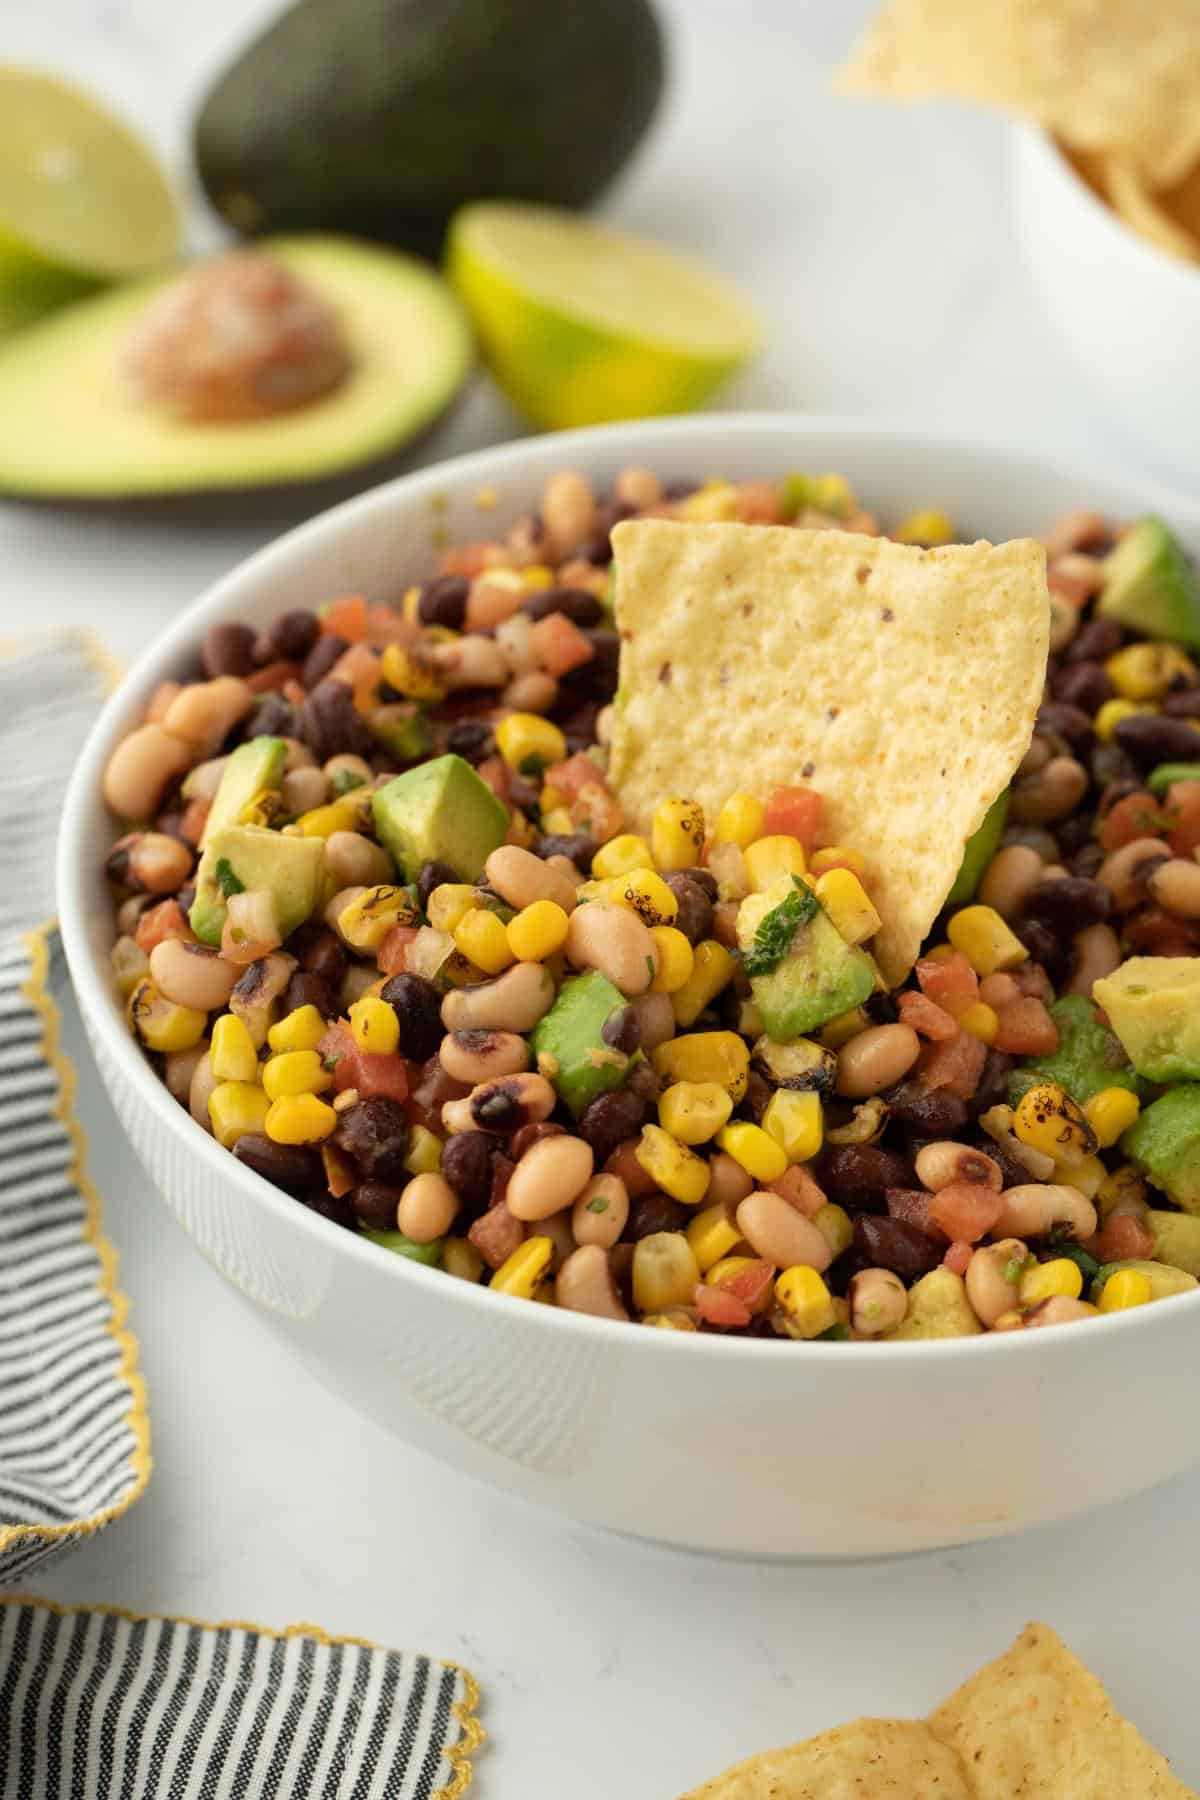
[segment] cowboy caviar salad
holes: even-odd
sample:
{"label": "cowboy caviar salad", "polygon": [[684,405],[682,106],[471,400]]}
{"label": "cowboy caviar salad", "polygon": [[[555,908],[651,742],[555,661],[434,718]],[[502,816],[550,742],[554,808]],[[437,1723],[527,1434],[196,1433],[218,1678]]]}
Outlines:
{"label": "cowboy caviar salad", "polygon": [[[445,549],[434,574],[393,609],[347,596],[255,626],[232,619],[209,628],[193,681],[164,683],[108,763],[103,794],[121,825],[107,862],[118,922],[111,962],[133,1032],[179,1103],[234,1156],[312,1210],[392,1251],[508,1295],[650,1326],[798,1340],[942,1337],[1041,1327],[1150,1303],[1198,1286],[1200,1228],[1200,586],[1175,538],[1153,517],[1122,527],[1081,511],[1048,531],[1049,660],[1033,732],[1010,782],[968,844],[956,882],[912,969],[889,988],[876,960],[881,872],[854,842],[832,838],[819,773],[759,792],[730,776],[719,805],[663,791],[637,829],[607,777],[622,645],[611,614],[610,533],[622,519],[759,523],[882,538],[882,527],[836,475],[667,489],[651,470],[630,467],[600,496],[580,474],[562,470],[506,537]],[[893,526],[894,543],[951,545],[953,523],[926,511]]]}

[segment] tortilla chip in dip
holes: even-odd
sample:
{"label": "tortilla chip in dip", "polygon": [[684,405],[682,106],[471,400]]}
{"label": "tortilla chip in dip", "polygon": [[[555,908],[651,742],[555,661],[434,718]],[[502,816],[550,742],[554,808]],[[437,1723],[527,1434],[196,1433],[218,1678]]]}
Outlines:
{"label": "tortilla chip in dip", "polygon": [[972,1800],[973,1791],[967,1783],[957,1753],[943,1745],[923,1721],[861,1719],[798,1744],[752,1758],[688,1794],[682,1800]]}
{"label": "tortilla chip in dip", "polygon": [[620,523],[612,533],[617,569],[616,616],[622,639],[620,683],[612,731],[610,775],[634,830],[648,831],[653,810],[665,793],[700,801],[710,822],[732,790],[747,790],[764,800],[780,785],[808,784],[825,798],[827,842],[853,844],[866,857],[871,893],[882,920],[873,951],[890,988],[906,976],[956,877],[964,847],[1027,750],[1043,689],[1049,620],[1044,548],[1034,540],[929,549],[843,532],[728,523],[694,524],[644,518]]}

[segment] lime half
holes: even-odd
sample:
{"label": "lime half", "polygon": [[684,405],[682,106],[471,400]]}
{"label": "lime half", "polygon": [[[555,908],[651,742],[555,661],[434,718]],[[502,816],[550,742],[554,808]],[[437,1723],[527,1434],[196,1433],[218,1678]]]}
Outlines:
{"label": "lime half", "polygon": [[647,241],[581,220],[567,211],[499,202],[483,202],[462,208],[451,222],[447,249],[448,273],[470,313],[493,376],[517,408],[535,423],[551,429],[696,409],[748,359],[761,339],[759,323],[735,290],[707,271]]}
{"label": "lime half", "polygon": [[104,281],[139,273],[169,260],[177,250],[181,226],[175,200],[150,149],[120,122],[81,91],[48,75],[0,64],[0,328],[17,324]]}

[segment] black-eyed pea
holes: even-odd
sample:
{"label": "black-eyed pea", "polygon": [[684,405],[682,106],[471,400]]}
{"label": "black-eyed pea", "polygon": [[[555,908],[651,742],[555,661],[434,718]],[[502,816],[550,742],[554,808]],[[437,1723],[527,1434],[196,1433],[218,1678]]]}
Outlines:
{"label": "black-eyed pea", "polygon": [[530,1053],[525,1038],[514,1032],[477,1029],[450,1033],[440,1042],[439,1057],[442,1067],[451,1078],[474,1086],[522,1072],[528,1068]]}
{"label": "black-eyed pea", "polygon": [[370,887],[390,882],[394,877],[392,861],[387,852],[380,845],[361,833],[347,830],[333,832],[326,841],[326,863],[330,878],[343,888],[355,886]]}
{"label": "black-eyed pea", "polygon": [[296,768],[283,774],[280,786],[280,798],[287,814],[298,817],[325,804],[329,796],[329,784],[323,772],[315,766]]}
{"label": "black-eyed pea", "polygon": [[168,1053],[164,1058],[164,1081],[172,1096],[183,1105],[188,1106],[192,1081],[199,1063],[208,1055],[208,1039],[202,1039],[198,1044],[186,1050]]}
{"label": "black-eyed pea", "polygon": [[677,1024],[670,996],[664,993],[649,993],[638,996],[631,1004],[637,1019],[639,1047],[647,1054],[676,1035]]}
{"label": "black-eyed pea", "polygon": [[1053,1231],[1064,1233],[1077,1241],[1088,1239],[1099,1229],[1096,1208],[1078,1189],[1066,1185],[1049,1183],[1029,1183],[1006,1189],[1002,1195],[1004,1209],[992,1229],[1022,1239],[1047,1237]]}
{"label": "black-eyed pea", "polygon": [[424,1244],[433,1242],[449,1233],[460,1208],[459,1197],[450,1185],[439,1173],[429,1171],[414,1176],[403,1189],[396,1210],[396,1228],[414,1242]]}
{"label": "black-eyed pea", "polygon": [[172,937],[160,941],[150,953],[149,965],[151,977],[161,993],[176,1004],[210,1012],[225,1006],[242,971],[221,957],[215,949],[182,938]]}
{"label": "black-eyed pea", "polygon": [[193,857],[189,846],[176,837],[157,831],[128,833],[117,841],[106,859],[106,873],[113,882],[138,892],[156,895],[172,894],[185,882],[192,869]]}
{"label": "black-eyed pea", "polygon": [[539,900],[549,900],[571,913],[576,907],[577,872],[573,868],[569,874],[516,845],[504,845],[492,852],[487,859],[484,872],[488,883],[507,904],[519,911]]}
{"label": "black-eyed pea", "polygon": [[608,901],[596,900],[575,909],[571,916],[566,946],[568,960],[576,969],[594,968],[605,974],[622,993],[632,997],[645,993],[659,970],[658,950],[650,931],[631,909]]}
{"label": "black-eyed pea", "polygon": [[508,1183],[505,1202],[514,1217],[526,1222],[541,1221],[571,1206],[592,1177],[593,1151],[582,1139],[562,1134],[539,1140],[521,1157]]}
{"label": "black-eyed pea", "polygon": [[110,755],[102,782],[103,795],[108,808],[120,817],[132,820],[147,819],[155,814],[170,782],[187,770],[195,756],[195,746],[155,721],[142,725],[122,739]]}
{"label": "black-eyed pea", "polygon": [[1011,789],[1010,812],[1014,823],[1039,825],[1056,822],[1074,810],[1086,793],[1089,783],[1087,771],[1073,756],[1055,756],[1034,775],[1015,781]]}
{"label": "black-eyed pea", "polygon": [[1022,1328],[1029,1329],[1082,1321],[1096,1316],[1096,1309],[1088,1303],[1067,1295],[1054,1295],[1025,1311],[1021,1316]]}
{"label": "black-eyed pea", "polygon": [[967,1297],[980,1322],[991,1330],[1001,1317],[1017,1306],[1021,1274],[1030,1256],[1027,1246],[1017,1238],[1010,1237],[978,1248],[973,1253],[964,1278]]}
{"label": "black-eyed pea", "polygon": [[558,1272],[555,1285],[555,1300],[560,1307],[599,1317],[627,1321],[629,1316],[617,1290],[606,1248],[595,1242],[580,1246],[564,1260]]}
{"label": "black-eyed pea", "polygon": [[658,505],[664,497],[664,488],[661,480],[651,469],[631,464],[619,473],[614,484],[613,492],[615,500],[638,511]]}
{"label": "black-eyed pea", "polygon": [[1170,859],[1170,851],[1162,838],[1143,837],[1132,840],[1109,854],[1097,870],[1095,879],[1110,892],[1115,908],[1120,912],[1130,911],[1145,898],[1148,881],[1162,864]]}
{"label": "black-eyed pea", "polygon": [[937,1140],[922,1145],[915,1158],[915,1169],[919,1183],[932,1193],[956,1183],[976,1184],[1000,1193],[1003,1185],[1002,1171],[994,1159],[979,1150],[953,1141]]}
{"label": "black-eyed pea", "polygon": [[575,470],[559,470],[548,479],[542,493],[540,511],[550,553],[559,563],[592,536],[596,529],[597,515],[596,501],[590,483],[584,475]]}
{"label": "black-eyed pea", "polygon": [[769,1190],[756,1190],[741,1201],[736,1208],[736,1223],[743,1236],[758,1256],[783,1269],[803,1265],[822,1273],[829,1265],[833,1255],[827,1238],[811,1220],[797,1211],[780,1195]]}
{"label": "black-eyed pea", "polygon": [[442,1121],[447,1133],[478,1131],[510,1135],[526,1124],[539,1123],[549,1118],[557,1102],[555,1090],[544,1076],[534,1073],[524,1073],[486,1082],[473,1089],[470,1095],[443,1104]]}
{"label": "black-eyed pea", "polygon": [[209,1100],[218,1083],[212,1071],[210,1055],[205,1045],[202,1053],[197,1061],[191,1075],[187,1098],[188,1109],[192,1119],[211,1135],[212,1127],[209,1109]]}
{"label": "black-eyed pea", "polygon": [[1076,962],[1065,992],[1082,994],[1091,997],[1094,983],[1113,973],[1122,961],[1120,941],[1110,925],[1096,922],[1074,935]]}
{"label": "black-eyed pea", "polygon": [[977,898],[980,902],[992,908],[1008,921],[1020,917],[1029,894],[1042,878],[1043,860],[1036,850],[1024,844],[1012,844],[1001,848],[991,859],[980,882]]}
{"label": "black-eyed pea", "polygon": [[449,692],[472,687],[500,688],[507,684],[511,671],[503,649],[493,638],[469,633],[450,643],[440,643],[434,647],[433,659],[444,686]]}
{"label": "black-eyed pea", "polygon": [[571,1223],[575,1243],[580,1246],[598,1246],[606,1251],[616,1243],[625,1227],[629,1212],[629,1195],[625,1184],[619,1176],[605,1173],[593,1177],[573,1202]]}
{"label": "black-eyed pea", "polygon": [[903,1322],[908,1309],[908,1294],[903,1282],[890,1269],[868,1268],[853,1275],[848,1288],[849,1323],[852,1330],[860,1335],[870,1337],[892,1330]]}
{"label": "black-eyed pea", "polygon": [[1173,857],[1159,865],[1149,877],[1147,885],[1151,897],[1165,910],[1178,917],[1190,919],[1200,918],[1200,863],[1185,858]]}
{"label": "black-eyed pea", "polygon": [[717,1151],[709,1158],[710,1182],[705,1198],[708,1205],[721,1204],[731,1213],[754,1189],[753,1179],[748,1173],[734,1158],[724,1151]]}
{"label": "black-eyed pea", "polygon": [[576,1245],[571,1226],[571,1214],[569,1210],[564,1210],[536,1222],[536,1235],[548,1237],[553,1248],[546,1274],[553,1276],[575,1252]]}
{"label": "black-eyed pea", "polygon": [[345,791],[354,785],[369,786],[374,780],[374,771],[364,757],[348,752],[342,752],[329,757],[322,766],[322,771],[328,782],[340,792]]}
{"label": "black-eyed pea", "polygon": [[847,1041],[838,1052],[836,1091],[842,1097],[855,1099],[871,1097],[900,1081],[916,1061],[921,1049],[919,1038],[910,1026],[897,1023],[868,1027]]}
{"label": "black-eyed pea", "polygon": [[448,1032],[501,1031],[524,1033],[532,1030],[553,1004],[556,992],[553,977],[543,964],[530,962],[515,964],[494,980],[446,992],[441,1004],[441,1020]]}
{"label": "black-eyed pea", "polygon": [[232,675],[220,675],[209,681],[189,684],[177,695],[164,715],[163,724],[168,731],[198,748],[196,759],[214,754],[233,727],[253,709],[258,698],[243,679]]}
{"label": "black-eyed pea", "polygon": [[556,679],[543,671],[535,670],[516,676],[501,696],[502,704],[519,712],[546,714],[553,707],[558,694],[558,683]]}

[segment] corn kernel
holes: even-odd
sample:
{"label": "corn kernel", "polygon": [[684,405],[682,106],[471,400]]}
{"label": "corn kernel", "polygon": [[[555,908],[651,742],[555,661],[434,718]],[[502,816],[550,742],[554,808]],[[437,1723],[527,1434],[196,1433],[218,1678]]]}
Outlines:
{"label": "corn kernel", "polygon": [[946,962],[957,954],[953,945],[944,941],[930,947],[930,948],[922,953],[922,961]]}
{"label": "corn kernel", "polygon": [[740,1232],[736,1224],[732,1223],[724,1205],[720,1203],[704,1208],[695,1214],[688,1224],[686,1234],[701,1273],[705,1274],[725,1259],[740,1240]]}
{"label": "corn kernel", "polygon": [[829,1245],[834,1260],[850,1248],[853,1238],[853,1225],[849,1215],[839,1204],[830,1202],[819,1208],[812,1216],[812,1222],[819,1229]]}
{"label": "corn kernel", "polygon": [[1056,1164],[1051,1180],[1056,1183],[1071,1186],[1088,1198],[1093,1200],[1106,1179],[1107,1171],[1099,1156],[1088,1154],[1075,1162],[1060,1162]]}
{"label": "corn kernel", "polygon": [[548,1270],[554,1254],[554,1242],[547,1236],[530,1236],[519,1245],[493,1275],[489,1285],[493,1291],[524,1299],[532,1299],[539,1283]]}
{"label": "corn kernel", "polygon": [[[752,998],[739,998],[736,1026],[739,1035],[754,1040],[764,1035],[765,1028],[760,1008]],[[677,1015],[677,1023],[684,1023]]]}
{"label": "corn kernel", "polygon": [[654,812],[651,829],[651,846],[655,864],[661,870],[669,872],[686,870],[699,864],[705,838],[705,818],[703,808],[698,802],[680,798],[669,798],[659,803]]}
{"label": "corn kernel", "polygon": [[688,522],[717,522],[736,520],[738,511],[738,499],[736,489],[726,481],[714,480],[706,483],[679,503],[677,516]]}
{"label": "corn kernel", "polygon": [[509,921],[506,929],[509,947],[518,961],[539,962],[555,954],[566,941],[569,925],[568,914],[559,904],[547,899],[539,899],[526,906]]}
{"label": "corn kernel", "polygon": [[632,1270],[633,1303],[640,1313],[658,1313],[673,1307],[690,1305],[702,1274],[691,1245],[683,1234],[677,1231],[649,1234],[635,1243]]}
{"label": "corn kernel", "polygon": [[1082,1110],[1064,1089],[1056,1083],[1040,1083],[1029,1089],[1021,1099],[1014,1113],[1014,1129],[1020,1141],[1048,1155],[1058,1164],[1073,1166],[1095,1151],[1096,1139]]}
{"label": "corn kernel", "polygon": [[415,926],[420,924],[420,916],[414,908],[407,889],[393,884],[377,884],[366,888],[339,913],[337,923],[338,932],[353,948],[366,951],[377,950],[392,928],[399,925]]}
{"label": "corn kernel", "polygon": [[977,975],[984,976],[995,972],[1011,970],[1029,958],[1029,952],[994,908],[977,904],[959,910],[950,919],[947,934],[953,947],[964,954]]}
{"label": "corn kernel", "polygon": [[331,802],[301,815],[288,830],[299,835],[320,837],[326,840],[337,831],[360,831],[369,820],[370,793],[365,789],[354,790]]}
{"label": "corn kernel", "polygon": [[715,940],[703,940],[694,947],[691,971],[685,981],[671,993],[671,1002],[676,1022],[681,1027],[691,1026],[699,1015],[728,984],[736,970],[735,959],[727,948]]}
{"label": "corn kernel", "polygon": [[905,516],[891,535],[896,542],[930,547],[948,544],[954,540],[955,529],[952,519],[941,509],[918,509]]}
{"label": "corn kernel", "polygon": [[820,1097],[817,1091],[779,1088],[773,1093],[763,1114],[762,1127],[781,1148],[789,1164],[807,1162],[821,1150],[823,1138],[823,1111]]}
{"label": "corn kernel", "polygon": [[544,591],[554,585],[554,572],[544,564],[530,564],[520,571],[520,582],[523,593],[531,593]]}
{"label": "corn kernel", "polygon": [[1018,1293],[1020,1303],[1025,1306],[1034,1305],[1053,1297],[1062,1296],[1078,1298],[1082,1292],[1083,1278],[1079,1265],[1069,1258],[1059,1258],[1043,1263],[1030,1262],[1021,1276]]}
{"label": "corn kernel", "polygon": [[695,1332],[698,1328],[695,1319],[684,1308],[677,1308],[667,1312],[645,1315],[640,1322],[647,1327],[685,1332]]}
{"label": "corn kernel", "polygon": [[415,1124],[410,1129],[407,1152],[403,1160],[403,1168],[412,1175],[439,1171],[444,1140],[420,1124]]}
{"label": "corn kernel", "polygon": [[745,792],[734,792],[725,802],[718,813],[714,828],[714,842],[719,843],[731,843],[743,851],[760,836],[765,818],[765,806],[755,796]]}
{"label": "corn kernel", "polygon": [[778,1179],[788,1166],[788,1158],[782,1146],[764,1129],[746,1120],[725,1125],[717,1135],[717,1145],[735,1160],[756,1182],[765,1183]]}
{"label": "corn kernel", "polygon": [[1147,1183],[1135,1165],[1126,1163],[1107,1174],[1095,1196],[1098,1213],[1102,1221],[1109,1217],[1118,1204],[1124,1203],[1127,1210],[1133,1202],[1139,1208],[1145,1205],[1147,1193]]}
{"label": "corn kernel", "polygon": [[710,1172],[707,1163],[659,1127],[647,1124],[635,1149],[635,1159],[661,1190],[685,1204],[698,1205],[709,1188]]}
{"label": "corn kernel", "polygon": [[866,859],[858,850],[845,846],[827,846],[813,852],[809,860],[809,872],[816,876],[829,872],[836,867],[848,866],[861,880],[866,871]]}
{"label": "corn kernel", "polygon": [[797,839],[787,835],[777,834],[758,838],[743,851],[744,858],[752,890],[762,892],[781,878],[793,875],[802,875],[807,871],[803,847]]}
{"label": "corn kernel", "polygon": [[669,1086],[658,1098],[659,1123],[669,1135],[680,1143],[691,1146],[710,1141],[726,1123],[731,1115],[733,1103],[726,1088],[717,1082],[696,1083],[684,1081]]}
{"label": "corn kernel", "polygon": [[735,1105],[744,1097],[748,1083],[749,1051],[744,1041],[734,1033],[725,1030],[691,1034],[670,1040],[652,1050],[651,1061],[656,1073],[667,1082],[718,1082],[726,1088]]}
{"label": "corn kernel", "polygon": [[406,698],[415,700],[438,701],[445,697],[446,690],[432,661],[397,642],[385,646],[381,658],[380,671],[384,682]]}
{"label": "corn kernel", "polygon": [[838,1049],[870,1024],[870,1020],[863,1006],[858,1006],[826,1022],[819,1033],[819,1041],[825,1048]]}
{"label": "corn kernel", "polygon": [[1098,739],[1105,743],[1113,741],[1116,726],[1125,719],[1140,714],[1153,714],[1159,709],[1151,703],[1139,703],[1129,699],[1114,697],[1102,703],[1094,717],[1093,727]]}
{"label": "corn kernel", "polygon": [[882,921],[857,875],[848,869],[837,868],[817,877],[815,892],[840,936],[850,945],[857,945],[872,937],[881,927]]}
{"label": "corn kernel", "polygon": [[648,868],[630,870],[610,883],[607,897],[633,910],[647,927],[672,924],[677,914],[678,904],[675,896],[660,875]]}
{"label": "corn kernel", "polygon": [[516,712],[502,720],[495,730],[496,747],[508,767],[526,776],[536,776],[546,767],[562,763],[567,757],[566,741],[561,731],[553,723],[537,714]]}
{"label": "corn kernel", "polygon": [[999,1019],[995,1010],[985,1002],[977,1001],[954,1015],[960,1028],[989,1046],[995,1043],[999,1029]]}
{"label": "corn kernel", "polygon": [[283,818],[291,817],[277,789],[260,789],[242,807],[237,816],[237,824],[270,828]]}
{"label": "corn kernel", "polygon": [[138,981],[129,996],[126,1010],[131,1029],[150,1050],[166,1054],[193,1048],[203,1037],[209,1021],[206,1012],[169,1001],[158,989],[149,977],[145,976]]}
{"label": "corn kernel", "polygon": [[1141,1110],[1138,1098],[1131,1090],[1121,1087],[1102,1089],[1084,1104],[1084,1113],[1095,1135],[1100,1148],[1108,1148],[1115,1144],[1125,1130],[1135,1123]]}
{"label": "corn kernel", "polygon": [[542,815],[542,826],[545,834],[571,835],[575,828],[570,810],[565,806],[558,806],[549,809],[543,808]]}
{"label": "corn kernel", "polygon": [[368,1054],[392,1055],[398,1048],[400,1030],[398,1017],[393,1007],[378,997],[363,996],[350,1007],[348,1016],[354,1041],[358,1048]]}
{"label": "corn kernel", "polygon": [[304,1145],[318,1143],[330,1136],[338,1123],[338,1116],[333,1107],[312,1092],[283,1096],[272,1101],[266,1115],[263,1129],[273,1142],[290,1145]]}
{"label": "corn kernel", "polygon": [[214,1136],[223,1148],[230,1149],[242,1135],[263,1132],[270,1102],[263,1088],[254,1083],[227,1079],[215,1086],[209,1097],[208,1110]]}
{"label": "corn kernel", "polygon": [[467,1238],[451,1236],[443,1240],[441,1266],[444,1272],[470,1282],[478,1282],[481,1278],[484,1266],[482,1257],[474,1245]]}
{"label": "corn kernel", "polygon": [[439,931],[452,933],[462,918],[470,911],[479,905],[479,893],[472,884],[448,883],[439,884],[430,892],[426,907],[426,916],[431,927]]}
{"label": "corn kernel", "polygon": [[231,1013],[220,1016],[215,1022],[212,1031],[210,1050],[210,1066],[215,1080],[223,1082],[252,1083],[258,1081],[259,1071],[257,1051],[250,1033],[242,1019]]}
{"label": "corn kernel", "polygon": [[332,1085],[332,1076],[326,1069],[319,1053],[315,1049],[281,1053],[270,1058],[262,1067],[262,1084],[269,1099],[274,1100],[298,1095],[323,1093]]}
{"label": "corn kernel", "polygon": [[651,927],[651,935],[658,951],[658,971],[651,984],[650,992],[671,994],[681,989],[690,977],[694,964],[694,953],[691,943],[682,932],[670,925]]}
{"label": "corn kernel", "polygon": [[482,909],[475,909],[466,913],[456,926],[452,935],[458,948],[467,959],[488,975],[499,975],[515,961],[504,924],[495,913]]}
{"label": "corn kernel", "polygon": [[624,875],[636,869],[653,869],[654,861],[650,846],[644,838],[635,834],[623,833],[611,839],[597,850],[593,856],[591,872],[596,879],[607,880]]}
{"label": "corn kernel", "polygon": [[1114,1272],[1105,1282],[1099,1301],[1099,1308],[1102,1313],[1128,1309],[1148,1303],[1152,1296],[1151,1281],[1141,1270],[1123,1269]]}
{"label": "corn kernel", "polygon": [[275,1052],[316,1049],[325,1033],[326,1025],[317,1007],[309,1003],[293,1010],[268,1029],[267,1044]]}
{"label": "corn kernel", "polygon": [[1156,701],[1164,697],[1175,682],[1190,686],[1195,681],[1196,669],[1190,658],[1175,645],[1162,643],[1134,643],[1116,652],[1105,661],[1105,669],[1119,696],[1134,702]]}
{"label": "corn kernel", "polygon": [[788,1335],[805,1340],[815,1338],[835,1323],[835,1311],[829,1289],[819,1273],[810,1267],[798,1265],[782,1271],[775,1283],[775,1295]]}

